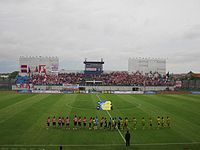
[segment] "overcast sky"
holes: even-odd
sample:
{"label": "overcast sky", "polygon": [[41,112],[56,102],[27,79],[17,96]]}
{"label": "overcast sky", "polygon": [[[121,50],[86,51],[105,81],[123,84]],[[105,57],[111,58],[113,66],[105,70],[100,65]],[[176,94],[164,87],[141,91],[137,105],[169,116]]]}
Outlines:
{"label": "overcast sky", "polygon": [[128,57],[144,57],[163,58],[167,59],[167,71],[175,73],[189,72],[191,70],[195,72],[200,72],[200,0],[0,0],[0,72],[8,72],[18,70],[18,62],[19,56],[58,56],[60,60],[60,67],[69,70],[79,70],[84,68],[83,62],[86,57],[89,60],[100,60],[102,57],[105,61],[104,70],[128,70]]}

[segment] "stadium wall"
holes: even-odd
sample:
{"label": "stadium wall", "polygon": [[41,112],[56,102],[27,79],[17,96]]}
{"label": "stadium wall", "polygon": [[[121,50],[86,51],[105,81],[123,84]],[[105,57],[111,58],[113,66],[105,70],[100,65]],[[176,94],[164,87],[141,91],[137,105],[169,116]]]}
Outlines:
{"label": "stadium wall", "polygon": [[185,89],[200,89],[200,79],[195,79],[193,80],[183,80],[182,83],[182,88]]}
{"label": "stadium wall", "polygon": [[[167,87],[169,86],[144,86],[146,87],[142,86],[79,86],[82,88],[86,91],[164,91],[168,89],[168,90],[173,91],[174,89],[174,87],[173,86]],[[54,86],[38,85],[34,85],[33,90],[42,91],[63,91],[63,86]],[[17,86],[14,85],[12,85],[12,90],[22,90],[15,87]]]}
{"label": "stadium wall", "polygon": [[172,85],[171,87],[165,86],[144,86],[146,87],[142,86],[82,86],[85,87],[86,92],[87,91],[89,90],[104,91],[133,91],[134,87],[136,89],[138,89],[138,91],[163,91],[167,89],[168,87],[170,91],[171,90],[174,90],[174,88]]}
{"label": "stadium wall", "polygon": [[12,88],[12,84],[16,83],[15,82],[15,80],[11,80],[5,79],[6,80],[0,79],[0,90],[11,90]]}

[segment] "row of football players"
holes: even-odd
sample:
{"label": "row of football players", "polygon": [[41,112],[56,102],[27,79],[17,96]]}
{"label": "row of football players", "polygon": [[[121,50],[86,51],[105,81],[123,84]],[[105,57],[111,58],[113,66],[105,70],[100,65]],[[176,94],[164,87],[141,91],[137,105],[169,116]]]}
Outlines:
{"label": "row of football players", "polygon": [[[114,129],[123,129],[128,128],[128,120],[127,116],[124,120],[120,117],[118,117],[118,121],[115,116],[115,118],[111,118],[107,119],[106,117],[102,117],[99,122],[99,120],[97,116],[95,117],[90,117],[88,121],[86,117],[83,118],[79,117],[78,117],[75,115],[73,119],[73,129],[82,128],[87,128],[96,130],[99,126],[100,129],[105,129],[107,128],[111,130]],[[52,123],[53,128],[56,128],[57,125],[55,124],[58,124],[58,128],[66,127],[64,128],[69,129],[70,129],[70,118],[67,116],[66,118],[62,117],[58,117],[57,121],[55,115],[52,119],[52,121],[50,117],[47,118],[47,130],[50,127],[51,121]],[[87,125],[88,123],[88,127]]]}
{"label": "row of football players", "polygon": [[[156,119],[156,121],[155,121],[153,121],[152,117],[148,117],[150,118],[146,121],[144,117],[142,117],[141,121],[142,129],[145,129],[145,127],[153,128],[153,125],[156,122],[156,125],[154,125],[154,126],[158,128],[157,129],[168,127],[169,128],[171,127],[171,123],[169,115],[168,117],[167,115],[166,119],[163,117],[158,116]],[[134,116],[133,118],[133,128],[136,129],[137,125],[137,120]]]}
{"label": "row of football players", "polygon": [[[92,127],[95,131],[98,127],[99,125],[100,129],[105,129],[107,128],[111,130],[114,129],[121,129],[119,130],[127,129],[128,127],[128,121],[129,123],[127,116],[124,120],[120,117],[118,117],[118,120],[116,117],[107,119],[106,117],[102,117],[99,123],[98,117],[90,117],[89,122],[85,116],[83,119],[81,117],[77,117],[76,114],[73,119],[73,129],[82,128],[82,127],[84,128],[89,127],[87,128],[92,129]],[[58,128],[65,127],[66,129],[70,129],[70,118],[67,116],[66,118],[62,117],[58,117],[57,122],[55,115],[52,119],[52,124],[53,128],[56,128],[56,124],[58,123]],[[156,119],[156,121],[157,125],[154,125],[154,126],[158,128],[158,129],[166,127],[170,128],[170,117],[168,116],[166,117],[166,121],[164,117],[159,117],[159,115]],[[144,117],[142,117],[141,121],[142,129],[145,129],[145,127],[153,128],[153,126],[154,122],[152,118],[150,116],[147,123]],[[135,130],[138,125],[137,124],[137,120],[134,116],[133,118],[133,127]],[[50,117],[48,117],[47,122],[47,128],[51,127],[50,126],[51,121]],[[88,122],[88,127],[87,125]]]}

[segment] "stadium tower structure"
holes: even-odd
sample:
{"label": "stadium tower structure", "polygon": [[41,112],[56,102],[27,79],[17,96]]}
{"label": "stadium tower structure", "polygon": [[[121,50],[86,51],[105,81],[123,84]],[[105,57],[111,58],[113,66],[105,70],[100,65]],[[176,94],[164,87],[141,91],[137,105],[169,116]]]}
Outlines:
{"label": "stadium tower structure", "polygon": [[87,75],[99,75],[103,73],[103,66],[104,62],[102,58],[101,61],[87,61],[87,57],[84,62],[85,66],[84,74]]}
{"label": "stadium tower structure", "polygon": [[103,84],[102,80],[95,80],[93,77],[97,75],[101,75],[103,72],[103,66],[104,62],[102,58],[101,57],[101,61],[87,61],[87,60],[86,58],[84,62],[83,62],[85,65],[84,75],[85,75],[83,80],[82,83],[82,84],[87,85],[101,85]]}

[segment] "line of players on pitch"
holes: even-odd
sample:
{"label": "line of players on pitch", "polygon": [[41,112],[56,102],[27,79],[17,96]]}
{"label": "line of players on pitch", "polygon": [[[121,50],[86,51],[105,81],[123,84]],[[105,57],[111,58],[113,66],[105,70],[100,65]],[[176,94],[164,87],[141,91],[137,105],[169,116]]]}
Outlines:
{"label": "line of players on pitch", "polygon": [[[129,121],[127,117],[124,120],[120,117],[118,117],[118,120],[116,117],[107,119],[106,117],[102,117],[99,123],[98,117],[90,117],[89,120],[89,122],[85,116],[82,120],[82,118],[75,115],[73,119],[73,129],[82,128],[87,128],[97,130],[99,125],[100,130],[101,129],[111,129],[109,130],[117,129],[121,130],[128,129],[128,125]],[[70,129],[70,118],[67,116],[66,118],[62,117],[58,117],[57,121],[55,115],[52,119],[52,121],[50,117],[47,118],[47,129],[49,128],[51,123],[52,123],[53,128],[56,128],[57,126],[58,123],[58,128],[63,128]],[[170,118],[171,117],[167,116],[166,119],[163,117],[159,117],[159,115],[156,119],[157,126],[156,124],[157,129],[164,128],[166,127],[169,128],[171,127]],[[142,129],[145,129],[145,127],[152,128],[153,128],[153,120],[150,116],[147,124],[145,119],[144,116],[141,120]],[[133,123],[133,128],[136,129],[137,125],[137,120],[134,116],[132,121]],[[88,127],[87,125],[88,122]]]}

